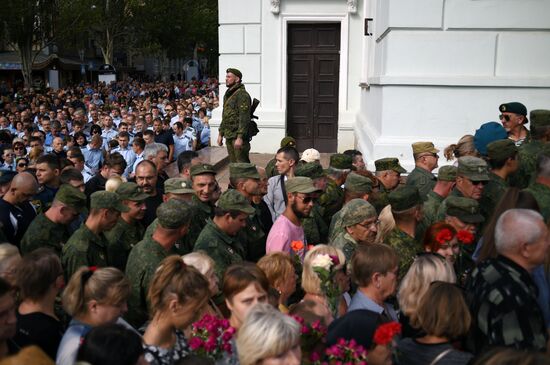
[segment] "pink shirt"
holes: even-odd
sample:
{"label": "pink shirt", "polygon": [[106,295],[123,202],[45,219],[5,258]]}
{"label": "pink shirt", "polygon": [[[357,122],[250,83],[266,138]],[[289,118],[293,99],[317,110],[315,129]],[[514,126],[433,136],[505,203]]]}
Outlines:
{"label": "pink shirt", "polygon": [[267,238],[266,249],[266,253],[281,251],[289,253],[292,253],[291,244],[294,241],[302,241],[305,248],[306,244],[303,228],[294,224],[284,215],[280,215],[274,223]]}

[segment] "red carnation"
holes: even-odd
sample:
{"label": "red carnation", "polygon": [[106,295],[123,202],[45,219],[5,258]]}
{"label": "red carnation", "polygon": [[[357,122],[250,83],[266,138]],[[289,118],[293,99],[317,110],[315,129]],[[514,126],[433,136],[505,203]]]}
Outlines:
{"label": "red carnation", "polygon": [[438,243],[442,245],[450,241],[453,237],[452,232],[448,229],[445,228],[438,232],[435,238]]}
{"label": "red carnation", "polygon": [[376,330],[374,336],[374,340],[377,345],[385,346],[392,342],[393,338],[397,335],[401,333],[401,324],[395,321],[393,322],[385,323],[379,326]]}
{"label": "red carnation", "polygon": [[468,245],[474,242],[474,236],[471,232],[464,230],[462,230],[457,233],[457,239],[462,243],[466,245]]}

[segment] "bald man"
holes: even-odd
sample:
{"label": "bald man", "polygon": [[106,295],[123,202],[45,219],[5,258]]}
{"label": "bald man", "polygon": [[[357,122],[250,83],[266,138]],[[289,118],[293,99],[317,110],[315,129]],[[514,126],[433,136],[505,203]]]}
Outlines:
{"label": "bald man", "polygon": [[14,177],[7,192],[0,201],[0,222],[2,225],[1,229],[5,236],[7,241],[19,247],[20,241],[32,221],[36,216],[36,212],[30,203],[30,199],[38,192],[38,184],[35,178],[29,173],[23,172]]}

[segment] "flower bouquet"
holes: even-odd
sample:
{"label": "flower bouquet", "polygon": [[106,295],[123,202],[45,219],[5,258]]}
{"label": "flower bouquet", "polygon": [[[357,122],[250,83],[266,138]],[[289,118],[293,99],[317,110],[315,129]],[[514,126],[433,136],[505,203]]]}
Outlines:
{"label": "flower bouquet", "polygon": [[232,355],[232,349],[231,340],[236,331],[234,328],[229,325],[229,321],[226,319],[220,319],[212,315],[206,314],[203,318],[192,325],[192,332],[189,341],[189,346],[195,354],[215,360],[221,359],[225,354]]}
{"label": "flower bouquet", "polygon": [[303,356],[302,361],[303,364],[314,364],[314,359],[319,359],[318,353],[316,352],[320,346],[324,349],[324,343],[326,339],[327,332],[327,328],[321,324],[321,321],[317,320],[310,324],[305,323],[304,319],[295,315],[291,315],[301,326],[301,338],[300,342]]}
{"label": "flower bouquet", "polygon": [[473,268],[475,264],[472,258],[472,255],[475,248],[473,244],[475,239],[475,235],[465,229],[458,231],[456,236],[460,244],[460,251],[458,259],[456,262],[455,270],[457,275],[458,283],[463,285],[469,273]]}
{"label": "flower bouquet", "polygon": [[377,345],[386,346],[393,343],[395,337],[401,333],[402,327],[400,323],[394,321],[385,323],[378,326],[373,337],[374,341]]}
{"label": "flower bouquet", "polygon": [[352,339],[348,341],[344,339],[340,338],[335,345],[330,347],[325,350],[325,359],[323,360],[319,354],[314,353],[311,358],[312,364],[317,365],[367,365],[367,351],[363,347],[359,345]]}
{"label": "flower bouquet", "polygon": [[340,264],[338,256],[336,256],[325,254],[320,254],[313,259],[311,264],[314,272],[316,273],[320,281],[320,288],[326,299],[330,310],[335,319],[338,313],[338,309],[341,297],[341,292],[334,278],[335,272],[334,268]]}

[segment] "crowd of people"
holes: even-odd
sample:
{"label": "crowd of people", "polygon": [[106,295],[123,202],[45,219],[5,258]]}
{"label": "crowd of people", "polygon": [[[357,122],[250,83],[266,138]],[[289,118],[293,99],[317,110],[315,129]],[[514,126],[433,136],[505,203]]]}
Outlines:
{"label": "crowd of people", "polygon": [[[0,364],[221,364],[371,364],[378,365],[493,364],[548,364],[550,318],[549,251],[550,187],[550,110],[528,110],[516,101],[499,106],[501,123],[489,122],[444,150],[448,165],[439,167],[439,152],[431,141],[411,143],[416,166],[408,175],[396,157],[378,158],[371,167],[358,149],[330,155],[328,166],[322,166],[320,153],[312,148],[298,152],[295,139],[287,135],[266,167],[247,162],[229,163],[229,187],[223,192],[214,166],[202,161],[196,150],[210,145],[209,116],[219,104],[217,79],[190,82],[89,84],[52,91],[15,91],[4,93],[0,106],[0,225],[0,333]],[[242,135],[225,132],[224,139],[238,141]],[[177,166],[177,176],[167,174],[169,166]]]}

